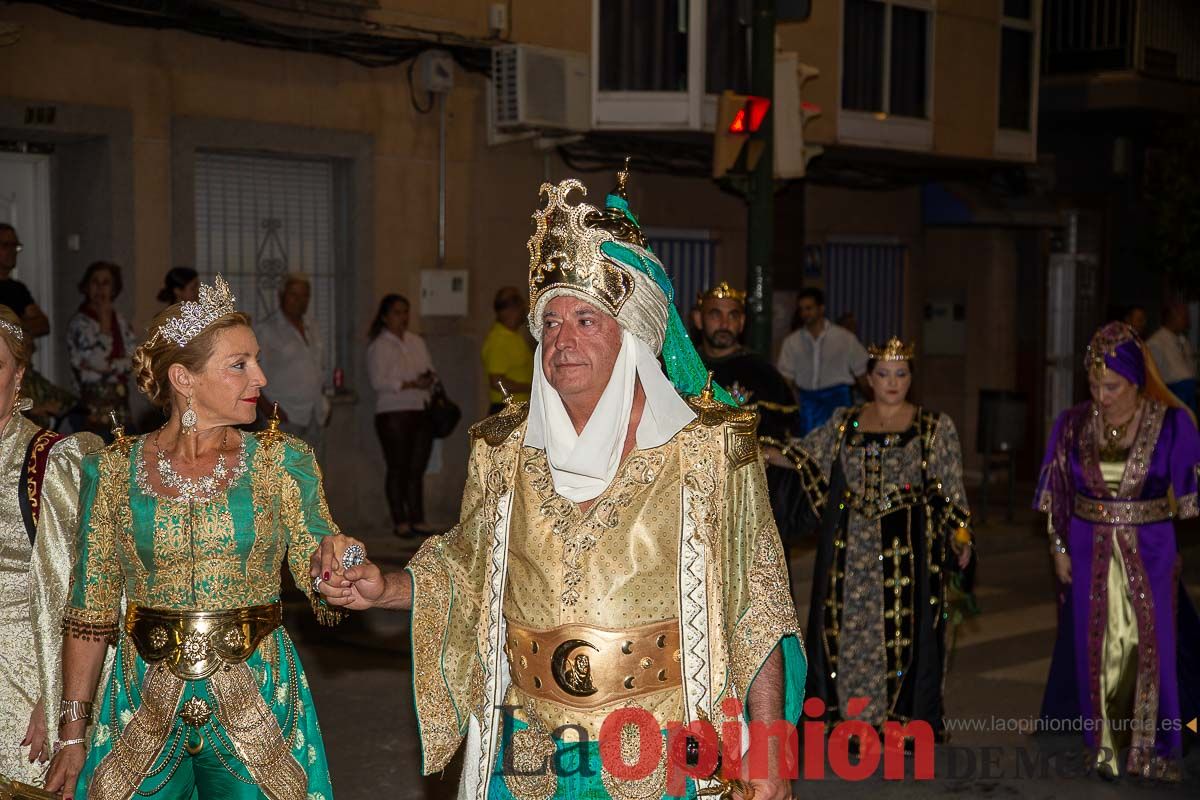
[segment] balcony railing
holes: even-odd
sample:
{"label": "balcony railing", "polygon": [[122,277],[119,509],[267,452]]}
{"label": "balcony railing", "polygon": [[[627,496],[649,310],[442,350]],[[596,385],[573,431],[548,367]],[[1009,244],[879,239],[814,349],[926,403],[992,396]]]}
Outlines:
{"label": "balcony railing", "polygon": [[1200,83],[1200,0],[1045,0],[1044,7],[1042,64],[1045,75],[1075,74],[1113,71],[1138,73],[1147,76]]}

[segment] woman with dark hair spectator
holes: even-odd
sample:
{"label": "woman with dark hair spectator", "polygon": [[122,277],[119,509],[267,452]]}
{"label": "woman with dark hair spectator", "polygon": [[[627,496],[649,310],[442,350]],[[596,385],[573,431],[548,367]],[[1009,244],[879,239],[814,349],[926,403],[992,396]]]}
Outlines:
{"label": "woman with dark hair spectator", "polygon": [[113,305],[123,286],[120,266],[110,262],[97,261],[88,266],[78,286],[85,299],[68,323],[67,346],[70,363],[79,388],[84,414],[82,428],[110,437],[110,413],[116,413],[118,420],[126,421],[129,409],[129,386],[132,369],[131,357],[136,344],[132,327]]}
{"label": "woman with dark hair spectator", "polygon": [[197,271],[191,267],[177,266],[169,270],[164,277],[164,285],[157,295],[157,299],[168,306],[185,301],[194,302],[198,300],[199,287],[200,283]]}
{"label": "woman with dark hair spectator", "polygon": [[369,380],[376,394],[375,426],[386,461],[385,489],[393,521],[393,533],[398,536],[426,535],[423,507],[423,477],[432,447],[432,435],[425,410],[436,376],[423,338],[408,330],[410,307],[408,300],[399,294],[388,294],[382,299],[369,331],[370,342],[367,353]]}

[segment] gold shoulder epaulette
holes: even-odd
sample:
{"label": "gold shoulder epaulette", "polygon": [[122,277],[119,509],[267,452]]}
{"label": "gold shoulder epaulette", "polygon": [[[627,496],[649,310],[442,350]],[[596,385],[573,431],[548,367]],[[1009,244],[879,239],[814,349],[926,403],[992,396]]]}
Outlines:
{"label": "gold shoulder epaulette", "polygon": [[278,413],[278,403],[275,403],[266,428],[260,431],[255,432],[255,436],[262,448],[269,449],[284,439],[286,435],[280,428],[280,419]]}
{"label": "gold shoulder epaulette", "polygon": [[726,453],[735,468],[743,466],[756,460],[759,452],[756,433],[758,421],[758,414],[750,410],[729,406],[715,399],[712,390],[712,375],[710,371],[706,386],[700,395],[685,398],[689,405],[697,414],[697,418],[687,427],[692,428],[698,426],[723,428],[725,437]]}
{"label": "gold shoulder epaulette", "polygon": [[529,407],[527,402],[507,401],[505,407],[499,412],[483,419],[470,427],[470,437],[475,438],[482,438],[490,447],[496,447],[503,443],[510,435],[518,427],[525,421],[528,415]]}
{"label": "gold shoulder epaulette", "polygon": [[108,412],[112,423],[111,432],[114,438],[113,442],[104,448],[104,452],[109,453],[120,452],[123,456],[128,457],[131,455],[133,444],[137,437],[132,435],[127,435],[117,417],[115,411]]}
{"label": "gold shoulder epaulette", "polygon": [[133,444],[137,437],[126,435],[118,438],[114,441],[103,448],[103,452],[108,453],[119,453],[128,458],[132,452]]}

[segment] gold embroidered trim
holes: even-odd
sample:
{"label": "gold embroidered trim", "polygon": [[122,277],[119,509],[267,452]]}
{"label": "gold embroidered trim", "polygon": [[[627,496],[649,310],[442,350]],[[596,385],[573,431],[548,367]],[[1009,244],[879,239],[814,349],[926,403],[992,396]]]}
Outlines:
{"label": "gold embroidered trim", "polygon": [[138,790],[144,778],[151,773],[151,767],[161,751],[174,724],[175,714],[186,684],[164,668],[149,668],[140,688],[142,702],[128,722],[112,739],[112,749],[96,768],[89,785],[88,796],[92,800],[126,800]]}
{"label": "gold embroidered trim", "polygon": [[[238,757],[262,792],[271,800],[307,800],[307,774],[293,756],[289,739],[284,736],[274,714],[268,706],[249,667],[244,662],[216,672],[208,679],[208,687],[217,706],[215,713],[223,732],[232,744]],[[302,722],[297,718],[294,723],[298,727]]]}
{"label": "gold embroidered trim", "polygon": [[556,745],[539,716],[533,701],[528,701],[525,708],[528,727],[515,732],[510,740],[505,743],[507,752],[511,754],[510,764],[505,764],[504,779],[507,788],[517,800],[550,800],[557,791],[557,780],[552,759],[556,751]]}
{"label": "gold embroidered trim", "polygon": [[413,601],[411,625],[414,679],[414,695],[418,713],[426,774],[443,769],[457,750],[462,738],[461,722],[442,672],[444,635],[448,627],[453,601],[452,582],[437,551],[437,539],[427,539],[407,565],[413,581]]}
{"label": "gold embroidered trim", "polygon": [[585,514],[578,505],[554,492],[552,480],[544,452],[531,449],[522,467],[530,483],[541,499],[540,514],[552,519],[552,532],[563,543],[564,589],[560,598],[564,606],[575,606],[580,596],[577,587],[583,576],[581,564],[584,555],[593,549],[605,531],[616,528],[620,522],[620,511],[629,505],[635,495],[656,480],[665,463],[665,456],[657,450],[632,453],[625,461],[614,481],[606,491],[598,497]]}
{"label": "gold embroidered trim", "polygon": [[[1169,520],[1175,516],[1169,496],[1147,500],[1109,500],[1089,498],[1078,494],[1075,499],[1074,508],[1075,516],[1089,522],[1108,525],[1140,525]],[[1191,495],[1192,502],[1195,503],[1195,495]]]}
{"label": "gold embroidered trim", "polygon": [[[660,751],[659,762],[653,772],[644,778],[637,780],[620,779],[612,775],[602,761],[601,779],[603,786],[613,800],[656,800],[664,796],[666,788],[667,747],[665,741]],[[623,764],[632,766],[638,763],[641,743],[638,726],[630,723],[622,726],[620,733],[620,759]],[[631,704],[627,708],[641,708]]]}
{"label": "gold embroidered trim", "polygon": [[115,643],[117,630],[117,618],[113,615],[106,611],[89,611],[68,606],[64,611],[62,623],[62,635],[87,641],[103,641],[111,644]]}

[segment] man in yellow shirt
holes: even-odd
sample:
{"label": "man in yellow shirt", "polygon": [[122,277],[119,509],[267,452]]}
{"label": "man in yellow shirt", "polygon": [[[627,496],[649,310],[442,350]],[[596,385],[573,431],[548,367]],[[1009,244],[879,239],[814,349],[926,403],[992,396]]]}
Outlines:
{"label": "man in yellow shirt", "polygon": [[502,409],[505,391],[517,401],[528,401],[533,372],[533,352],[526,337],[521,330],[527,313],[524,295],[517,287],[507,286],[497,290],[493,305],[496,316],[496,321],[484,339],[481,356],[489,386],[489,416]]}

